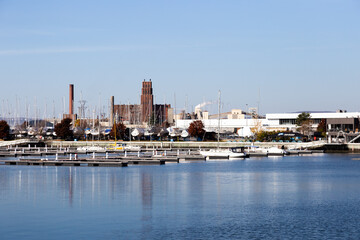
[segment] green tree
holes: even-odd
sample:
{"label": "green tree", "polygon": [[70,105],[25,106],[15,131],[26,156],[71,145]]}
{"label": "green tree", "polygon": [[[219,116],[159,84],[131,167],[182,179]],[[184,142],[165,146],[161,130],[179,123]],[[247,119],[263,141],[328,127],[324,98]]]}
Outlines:
{"label": "green tree", "polygon": [[196,120],[191,123],[188,129],[188,132],[190,136],[197,137],[203,137],[205,133],[203,122],[200,120]]}
{"label": "green tree", "polygon": [[59,123],[55,125],[55,132],[58,138],[63,139],[64,139],[68,140],[73,139],[73,131],[69,128],[71,128],[71,124],[72,120],[68,118],[65,118]]}
{"label": "green tree", "polygon": [[306,135],[310,135],[310,134],[312,130],[312,122],[310,118],[310,113],[302,112],[304,113],[299,114],[296,120],[296,125],[298,126],[297,130],[301,132],[302,134]]}
{"label": "green tree", "polygon": [[7,139],[9,136],[10,132],[10,128],[7,122],[3,120],[1,120],[0,123],[0,139]]}
{"label": "green tree", "polygon": [[305,122],[310,120],[310,113],[303,112],[299,114],[296,120],[296,125],[299,126],[300,126]]}
{"label": "green tree", "polygon": [[[112,130],[111,128],[110,136],[113,140],[114,139],[115,133],[116,131],[116,139],[124,139],[126,134],[126,126],[121,122],[115,125],[114,123]],[[116,126],[116,130],[115,128]]]}
{"label": "green tree", "polygon": [[265,131],[261,130],[257,133],[256,138],[257,141],[265,142],[269,141],[274,140],[273,137],[275,135],[279,133],[279,131]]}

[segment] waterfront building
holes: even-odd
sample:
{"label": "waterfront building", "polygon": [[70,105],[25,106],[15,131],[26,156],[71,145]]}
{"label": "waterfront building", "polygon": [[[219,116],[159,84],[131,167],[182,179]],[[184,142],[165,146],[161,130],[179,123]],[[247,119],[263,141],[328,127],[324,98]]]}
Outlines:
{"label": "waterfront building", "polygon": [[[264,131],[297,131],[296,119],[301,112],[291,113],[274,113],[266,114],[265,118],[254,118],[246,114],[241,114],[239,110],[234,110],[229,114],[221,114],[220,124],[221,128],[221,131],[225,131],[237,133],[241,133],[245,132],[249,133],[254,129],[260,129]],[[344,141],[348,141],[359,135],[360,123],[360,112],[348,112],[343,110],[339,110],[335,112],[309,112],[310,114],[311,126],[314,132],[317,128],[319,123],[323,120],[325,121],[327,134],[329,142],[333,142],[335,138],[339,138],[339,133],[346,136]],[[219,119],[212,117],[218,115],[213,115],[208,118],[201,119],[207,131],[217,131]],[[191,119],[193,118],[184,119],[176,118],[176,126],[180,128],[188,128],[191,122],[197,119]],[[235,111],[239,113],[237,117],[236,117]]]}

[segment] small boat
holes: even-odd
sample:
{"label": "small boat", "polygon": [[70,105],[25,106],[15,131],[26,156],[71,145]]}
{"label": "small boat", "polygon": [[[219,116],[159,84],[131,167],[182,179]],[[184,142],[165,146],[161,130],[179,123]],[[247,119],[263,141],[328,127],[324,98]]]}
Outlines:
{"label": "small boat", "polygon": [[135,128],[132,132],[131,130],[131,135],[134,137],[140,137],[144,135],[145,131],[145,129],[141,128]]}
{"label": "small boat", "polygon": [[104,152],[106,149],[104,147],[96,146],[82,146],[84,147],[79,147],[78,146],[77,151],[82,152]]}
{"label": "small boat", "polygon": [[287,154],[285,150],[283,149],[282,149],[275,147],[270,147],[272,148],[267,148],[263,149],[267,152],[268,155],[283,155]]}
{"label": "small boat", "polygon": [[188,131],[184,129],[181,133],[181,137],[184,138],[190,137],[189,136],[189,135]]}
{"label": "small boat", "polygon": [[125,144],[122,144],[116,143],[114,144],[110,147],[107,148],[107,150],[111,150],[124,151],[124,148]]}
{"label": "small boat", "polygon": [[99,129],[91,129],[90,132],[91,135],[94,136],[98,136],[100,132],[99,133]]}
{"label": "small boat", "polygon": [[87,129],[84,129],[86,135],[87,135],[91,134],[91,129],[89,128],[85,128]]}
{"label": "small boat", "polygon": [[206,157],[207,160],[214,159],[243,159],[247,157],[247,153],[243,152],[241,148],[219,149],[219,148],[216,149],[211,149],[207,151],[200,151],[200,154],[205,157]]}
{"label": "small boat", "polygon": [[200,151],[200,154],[205,157],[206,157],[207,160],[212,159],[243,159],[248,156],[247,155],[243,150],[245,149],[243,148],[238,148],[222,149],[219,147],[220,135],[220,105],[221,99],[220,97],[221,95],[219,90],[219,99],[218,103],[219,107],[218,117],[218,121],[219,127],[218,125],[217,141],[218,145],[216,149],[211,149],[207,151]]}
{"label": "small boat", "polygon": [[141,149],[141,147],[140,146],[130,145],[125,145],[124,148],[125,151],[140,151]]}

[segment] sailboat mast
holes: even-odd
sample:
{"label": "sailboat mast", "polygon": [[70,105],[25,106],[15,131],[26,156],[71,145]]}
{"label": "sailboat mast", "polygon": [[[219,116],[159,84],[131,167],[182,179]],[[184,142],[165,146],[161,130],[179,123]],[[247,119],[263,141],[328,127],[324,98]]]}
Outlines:
{"label": "sailboat mast", "polygon": [[219,89],[218,94],[218,129],[217,142],[218,140],[217,148],[219,148],[220,132],[220,109],[221,111],[220,107],[221,99],[221,93]]}

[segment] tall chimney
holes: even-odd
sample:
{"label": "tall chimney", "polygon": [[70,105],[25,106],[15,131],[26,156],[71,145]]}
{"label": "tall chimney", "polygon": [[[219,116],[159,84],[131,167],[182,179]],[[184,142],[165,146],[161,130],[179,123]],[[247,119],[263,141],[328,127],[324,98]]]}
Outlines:
{"label": "tall chimney", "polygon": [[114,122],[114,96],[111,96],[111,100],[110,113],[110,126],[113,126]]}
{"label": "tall chimney", "polygon": [[74,103],[73,105],[74,99],[74,86],[75,85],[71,84],[69,86],[69,114],[71,115],[75,114],[73,112]]}

